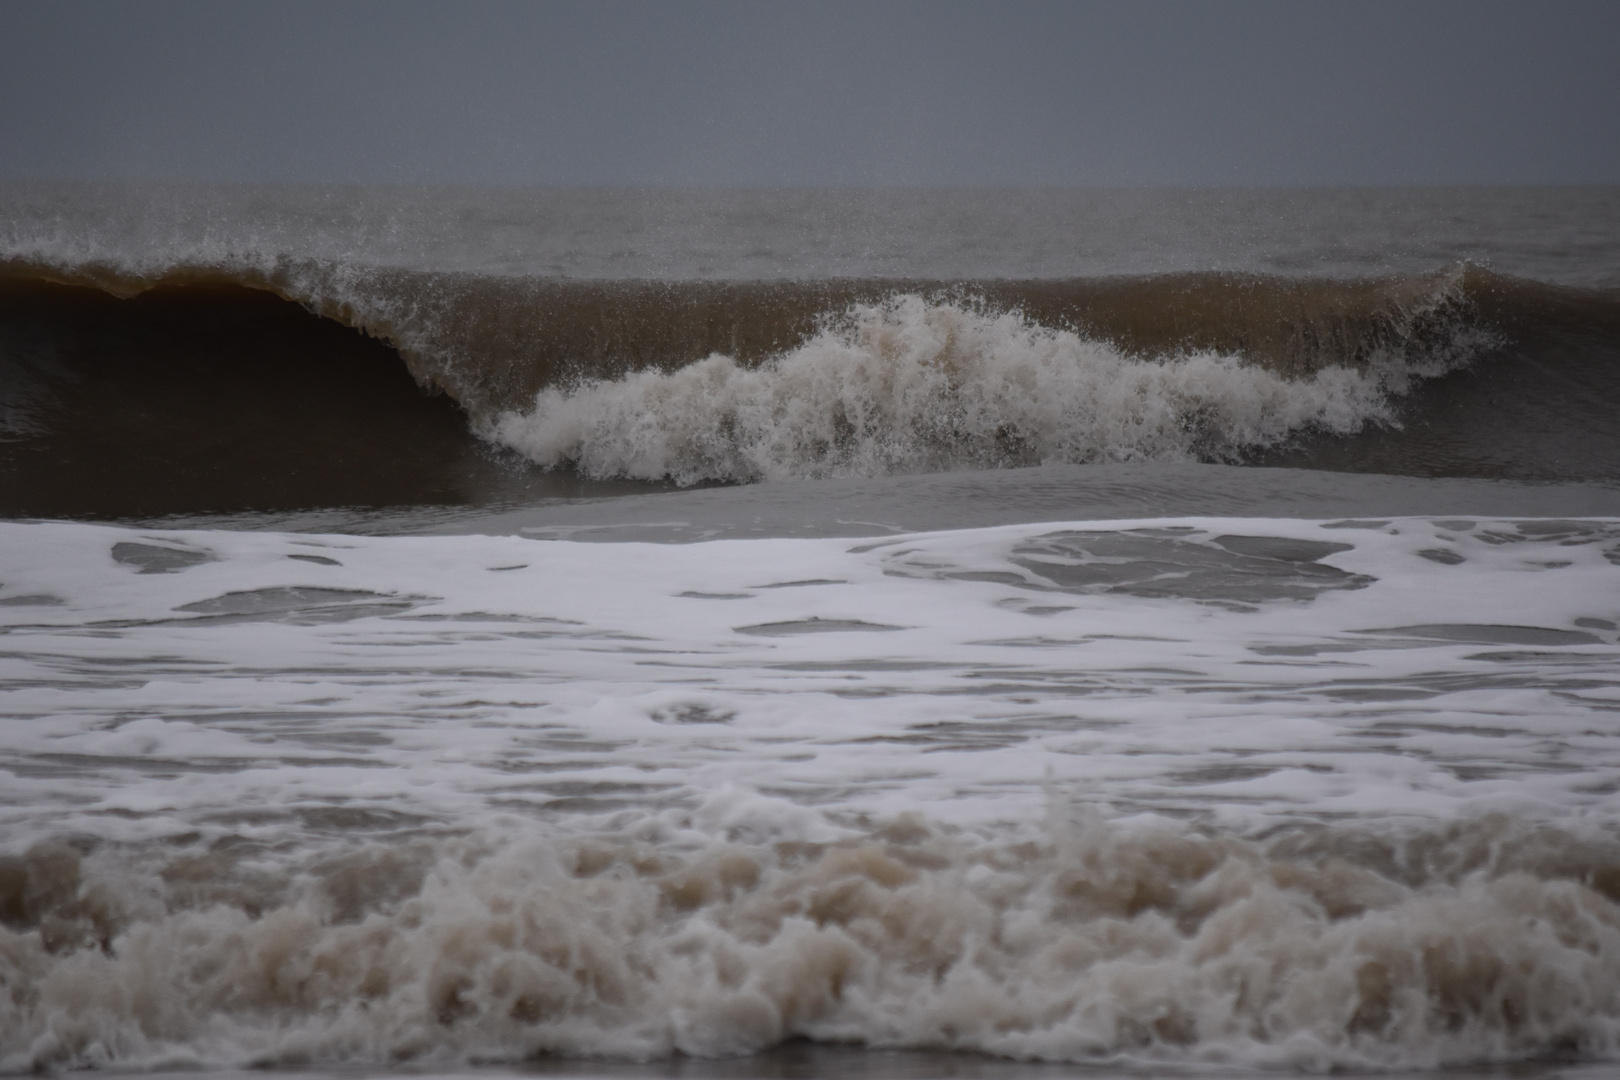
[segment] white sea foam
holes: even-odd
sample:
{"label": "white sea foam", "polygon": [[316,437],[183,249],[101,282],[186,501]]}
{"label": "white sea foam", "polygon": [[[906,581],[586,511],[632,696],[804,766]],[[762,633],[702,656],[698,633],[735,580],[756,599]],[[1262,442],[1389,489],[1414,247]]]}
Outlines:
{"label": "white sea foam", "polygon": [[1364,368],[1326,367],[1308,378],[1288,379],[1234,357],[1204,352],[1163,360],[1136,359],[1109,344],[1028,322],[1017,314],[984,312],[962,304],[901,295],[882,305],[858,305],[802,345],[753,369],[720,354],[669,372],[651,371],[541,390],[529,412],[506,412],[484,427],[483,434],[543,465],[571,464],[591,477],[671,478],[680,483],[852,475],[1062,462],[1226,460],[1314,429],[1343,435],[1392,418],[1390,396],[1407,390],[1414,375],[1439,374],[1444,362],[1422,372],[1393,359]]}
{"label": "white sea foam", "polygon": [[976,1049],[1019,1057],[1395,1068],[1620,1051],[1620,850],[1617,846],[1620,522],[1454,519],[1322,523],[1193,519],[991,528],[890,538],[593,545],[490,537],[374,538],[0,524],[0,982],[3,1066],[497,1059],[550,1051],[629,1057],[747,1052],[795,1035],[876,1045]]}

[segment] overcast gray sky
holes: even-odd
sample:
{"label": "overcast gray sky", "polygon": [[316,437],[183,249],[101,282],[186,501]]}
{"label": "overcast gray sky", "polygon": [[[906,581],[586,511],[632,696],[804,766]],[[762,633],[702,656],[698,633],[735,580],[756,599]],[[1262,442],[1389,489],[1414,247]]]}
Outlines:
{"label": "overcast gray sky", "polygon": [[1620,2],[1228,0],[1224,2],[693,2],[494,3],[169,0],[107,2],[0,0],[0,178],[42,178],[670,185],[915,185],[1620,183]]}

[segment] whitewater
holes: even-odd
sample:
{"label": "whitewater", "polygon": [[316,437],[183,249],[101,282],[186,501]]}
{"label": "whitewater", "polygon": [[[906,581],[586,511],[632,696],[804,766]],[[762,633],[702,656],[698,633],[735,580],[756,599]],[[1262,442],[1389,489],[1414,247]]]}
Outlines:
{"label": "whitewater", "polygon": [[[1015,313],[993,315],[912,295],[899,295],[880,307],[859,306],[801,346],[752,370],[719,353],[671,373],[652,371],[540,391],[529,412],[505,411],[484,427],[485,436],[544,466],[571,463],[586,476],[673,480],[679,484],[915,473],[1065,462],[1238,460],[1243,452],[1277,445],[1305,429],[1345,434],[1394,417],[1388,403],[1420,377],[1440,375],[1454,362],[1449,354],[1430,358],[1423,368],[1378,357],[1361,369],[1335,365],[1294,381],[1243,363],[1239,357],[1208,352],[1157,362],[1131,358],[1109,344],[1031,324]],[[1453,344],[1447,353],[1466,355],[1466,348]]]}
{"label": "whitewater", "polygon": [[473,537],[412,539],[7,526],[5,834],[26,850],[7,864],[11,904],[41,917],[37,932],[4,934],[14,993],[4,1019],[8,1065],[526,1057],[540,1051],[641,1056],[759,1051],[792,1034],[879,1046],[976,1049],[1035,1059],[1143,1058],[1318,1067],[1439,1065],[1615,1047],[1620,846],[1614,841],[1620,524],[1411,519],[1325,523],[1163,519],[922,534],[874,541],[724,541],[652,548]]}

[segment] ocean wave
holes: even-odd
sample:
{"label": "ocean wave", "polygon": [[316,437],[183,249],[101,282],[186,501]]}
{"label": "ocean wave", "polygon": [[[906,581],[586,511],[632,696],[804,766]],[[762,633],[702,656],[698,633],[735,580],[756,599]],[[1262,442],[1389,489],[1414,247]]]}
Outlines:
{"label": "ocean wave", "polygon": [[988,313],[1013,313],[1036,325],[1073,331],[1143,360],[1211,351],[1295,378],[1334,366],[1361,367],[1390,353],[1409,357],[1455,350],[1461,332],[1490,329],[1505,292],[1514,308],[1532,286],[1461,265],[1428,275],[1350,280],[1291,279],[1224,273],[1179,273],[1137,278],[935,282],[876,278],[800,281],[594,281],[418,271],[345,262],[243,253],[200,264],[45,260],[15,256],[0,259],[0,284],[49,282],[90,287],[122,298],[181,292],[221,294],[240,288],[268,291],[395,346],[419,383],[449,393],[476,417],[529,405],[537,392],[587,379],[612,379],[643,370],[671,371],[719,352],[749,367],[801,347],[854,309],[881,306],[908,294]]}
{"label": "ocean wave", "polygon": [[[1541,285],[1461,264],[1429,275],[1337,280],[1203,273],[1077,280],[912,282],[879,279],[803,281],[588,281],[403,270],[329,261],[240,255],[201,265],[4,261],[0,267],[0,335],[14,371],[0,387],[0,421],[13,436],[57,440],[31,461],[79,460],[69,404],[86,382],[56,361],[79,354],[103,366],[170,365],[148,385],[240,379],[221,359],[247,347],[293,372],[310,332],[251,298],[270,293],[390,345],[420,388],[445,394],[463,410],[468,430],[538,463],[593,478],[699,481],[888,473],[1060,462],[1153,461],[1253,462],[1406,474],[1572,479],[1616,474],[1614,342],[1620,339],[1620,306],[1611,294]],[[219,419],[218,443],[243,423],[270,433],[263,449],[273,458],[278,417],[253,413],[254,390],[244,387]],[[326,335],[331,370],[345,370],[341,334]],[[354,337],[355,370],[381,350]],[[143,401],[139,415],[161,416],[163,400]]]}

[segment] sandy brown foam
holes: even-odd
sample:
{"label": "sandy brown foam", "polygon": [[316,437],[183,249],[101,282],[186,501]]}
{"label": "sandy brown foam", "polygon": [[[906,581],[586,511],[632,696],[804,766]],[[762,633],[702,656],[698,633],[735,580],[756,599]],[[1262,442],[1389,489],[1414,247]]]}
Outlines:
{"label": "sandy brown foam", "polygon": [[6,1070],[99,1064],[364,1062],[517,1059],[553,1053],[633,1058],[754,1052],[793,1037],[878,1046],[981,1051],[1023,1059],[1196,1061],[1301,1067],[1422,1067],[1620,1051],[1620,848],[1610,836],[1534,827],[1502,817],[1395,833],[1320,828],[1256,841],[1162,822],[1109,822],[1080,814],[1016,841],[956,834],[909,816],[835,843],[700,840],[669,820],[626,821],[612,834],[567,837],[515,834],[342,847],[288,862],[241,840],[158,851],[48,843],[0,863],[0,1038]]}

